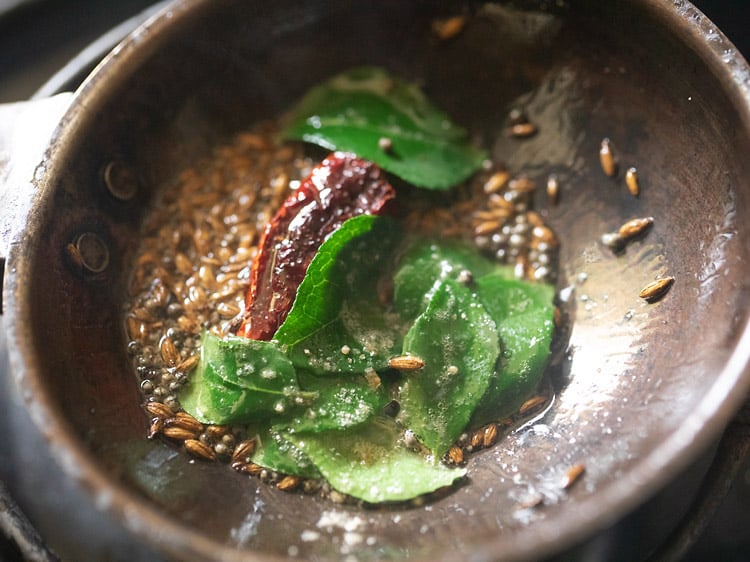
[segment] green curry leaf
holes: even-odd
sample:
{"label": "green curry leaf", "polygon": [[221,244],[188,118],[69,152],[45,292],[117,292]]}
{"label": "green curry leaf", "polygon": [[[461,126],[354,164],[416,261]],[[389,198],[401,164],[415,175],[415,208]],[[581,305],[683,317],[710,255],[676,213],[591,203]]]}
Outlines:
{"label": "green curry leaf", "polygon": [[378,300],[378,282],[384,271],[391,268],[392,251],[398,240],[399,230],[394,222],[384,217],[361,215],[348,220],[324,242],[310,264],[289,314],[274,336],[274,341],[289,351],[290,356],[295,365],[319,373],[362,373],[368,368],[382,370],[396,349],[400,348],[403,328]]}
{"label": "green curry leaf", "polygon": [[516,412],[518,408],[535,390],[543,374],[550,356],[550,345],[554,328],[554,287],[548,284],[534,283],[508,279],[500,274],[489,274],[477,280],[476,287],[478,297],[497,324],[503,350],[494,375],[487,391],[475,410],[471,425],[479,425],[508,416]]}
{"label": "green curry leaf", "polygon": [[[365,67],[345,72],[310,90],[294,109],[283,133],[286,138],[303,140],[326,148],[352,152],[379,165],[384,169],[417,186],[434,189],[447,189],[463,181],[479,168],[487,155],[467,142],[466,131],[451,123],[447,115],[435,108],[418,88],[391,75],[381,68]],[[391,147],[384,149],[380,144],[382,139],[388,139]]]}
{"label": "green curry leaf", "polygon": [[[324,476],[335,489],[371,503],[407,500],[452,484],[466,472],[437,462],[466,428],[511,415],[534,390],[547,364],[553,328],[553,286],[514,280],[512,270],[483,257],[474,249],[458,242],[419,240],[403,244],[392,220],[364,215],[349,220],[325,241],[309,267],[290,313],[271,342],[203,334],[201,361],[179,398],[184,409],[205,423],[257,423],[258,446],[251,461],[278,472],[312,478]],[[401,353],[417,355],[426,362],[423,370],[401,374],[398,422],[381,414],[391,397],[390,373],[380,373],[384,383],[371,369],[386,369],[388,358]],[[407,449],[403,443],[402,428],[411,429],[431,452],[429,456]],[[383,280],[393,277],[393,311],[377,299]]]}
{"label": "green curry leaf", "polygon": [[492,318],[467,287],[450,279],[438,281],[425,310],[416,320],[404,339],[404,351],[422,358],[426,365],[420,370],[409,374],[401,388],[400,397],[401,410],[399,415],[404,425],[412,430],[424,445],[439,458],[447,451],[466,427],[478,402],[486,392],[500,351],[497,328]]}
{"label": "green curry leaf", "polygon": [[315,392],[317,397],[301,414],[293,419],[287,426],[290,431],[299,432],[320,432],[346,429],[363,423],[377,415],[390,400],[388,388],[377,380],[373,382],[368,380],[363,376],[348,377],[344,379],[339,378],[300,374],[300,382],[305,390]]}
{"label": "green curry leaf", "polygon": [[296,371],[292,363],[277,346],[271,342],[257,341],[239,337],[220,338],[205,331],[201,345],[201,359],[187,386],[180,395],[180,401],[183,408],[201,421],[214,424],[243,423],[281,415],[309,402],[316,397],[315,393],[302,391],[297,382]]}
{"label": "green curry leaf", "polygon": [[464,476],[466,470],[433,463],[422,455],[407,449],[399,441],[399,432],[392,419],[380,417],[351,430],[314,434],[295,433],[287,436],[316,466],[334,489],[370,503],[377,503],[407,500],[453,484],[455,480]]}
{"label": "green curry leaf", "polygon": [[426,308],[438,280],[450,279],[456,280],[465,271],[474,279],[490,273],[509,278],[514,278],[513,268],[502,265],[483,256],[474,248],[458,241],[443,240],[439,241],[421,239],[410,243],[399,261],[399,265],[394,277],[394,307],[401,315],[404,320],[412,320]]}
{"label": "green curry leaf", "polygon": [[257,435],[257,446],[251,458],[252,462],[271,470],[287,474],[310,478],[320,477],[320,473],[306,454],[302,451],[283,433],[274,427],[261,429]]}

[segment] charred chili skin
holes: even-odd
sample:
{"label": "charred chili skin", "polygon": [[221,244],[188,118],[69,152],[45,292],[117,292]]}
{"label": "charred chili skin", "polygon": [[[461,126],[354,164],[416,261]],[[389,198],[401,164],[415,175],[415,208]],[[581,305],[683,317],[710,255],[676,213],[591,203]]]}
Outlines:
{"label": "charred chili skin", "polygon": [[378,165],[348,153],[334,152],[323,160],[284,203],[264,231],[251,271],[250,284],[246,293],[244,318],[236,334],[256,340],[270,340],[291,309],[297,290],[313,257],[324,240],[347,219],[362,214],[380,214],[388,201],[394,198],[395,192]]}

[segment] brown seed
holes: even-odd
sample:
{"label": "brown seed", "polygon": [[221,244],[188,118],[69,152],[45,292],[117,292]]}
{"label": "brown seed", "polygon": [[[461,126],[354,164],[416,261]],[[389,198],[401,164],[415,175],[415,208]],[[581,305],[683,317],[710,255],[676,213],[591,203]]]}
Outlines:
{"label": "brown seed", "polygon": [[160,417],[153,418],[149,428],[148,437],[150,439],[154,438],[157,434],[161,432],[164,427],[165,419]]}
{"label": "brown seed", "polygon": [[581,463],[578,463],[569,468],[564,475],[560,485],[564,489],[568,489],[582,476],[585,471],[585,465]]}
{"label": "brown seed", "polygon": [[492,209],[501,209],[507,211],[510,215],[514,210],[514,206],[512,202],[505,199],[502,195],[496,193],[492,194],[488,197],[488,207]]}
{"label": "brown seed", "polygon": [[526,255],[520,255],[516,260],[514,267],[514,274],[517,279],[525,279],[530,278],[533,273],[532,269]]}
{"label": "brown seed", "polygon": [[532,136],[536,134],[538,130],[536,126],[533,123],[528,122],[524,123],[518,123],[511,126],[510,131],[511,136],[518,138],[527,138]]}
{"label": "brown seed", "polygon": [[449,449],[448,453],[448,457],[451,462],[456,465],[462,464],[464,460],[463,450],[459,447],[454,445]]}
{"label": "brown seed", "polygon": [[547,399],[545,396],[537,395],[525,401],[520,407],[518,413],[523,415],[533,410],[542,404],[546,403]]}
{"label": "brown seed", "polygon": [[536,188],[536,183],[527,177],[527,176],[521,175],[510,180],[508,184],[508,189],[520,193],[528,193],[533,192]]}
{"label": "brown seed", "polygon": [[546,187],[547,195],[549,199],[551,205],[557,205],[559,198],[559,184],[558,179],[556,174],[550,174],[548,177]]}
{"label": "brown seed", "polygon": [[134,317],[139,320],[145,322],[150,322],[154,320],[153,315],[145,308],[137,308],[132,311]]}
{"label": "brown seed", "polygon": [[216,308],[219,315],[225,318],[232,318],[239,314],[240,310],[238,306],[232,303],[220,303]]}
{"label": "brown seed", "polygon": [[127,327],[128,335],[131,340],[144,340],[147,330],[146,324],[140,321],[133,316],[127,316]]}
{"label": "brown seed", "polygon": [[485,448],[490,447],[496,442],[498,434],[497,425],[493,423],[488,425],[484,428],[483,437],[483,445]]}
{"label": "brown seed", "polygon": [[399,356],[389,359],[388,364],[390,368],[405,372],[410,372],[419,370],[423,368],[425,364],[424,360],[416,356],[408,355],[402,355],[404,356]]}
{"label": "brown seed", "polygon": [[490,221],[496,221],[503,218],[507,217],[507,215],[504,211],[498,212],[498,210],[486,210],[482,211],[477,211],[473,212],[472,217],[477,223],[481,222]]}
{"label": "brown seed", "polygon": [[474,432],[471,436],[470,444],[473,449],[479,448],[483,445],[484,439],[484,431],[481,429]]}
{"label": "brown seed", "polygon": [[253,476],[258,476],[264,469],[263,467],[257,464],[253,463],[246,463],[236,462],[231,465],[235,470],[249,474]]}
{"label": "brown seed", "polygon": [[179,352],[174,343],[168,336],[162,336],[159,346],[161,357],[168,366],[173,367],[176,365],[180,358]]}
{"label": "brown seed", "polygon": [[296,476],[291,475],[287,475],[280,480],[276,485],[279,490],[286,491],[291,491],[297,488],[300,483],[300,478]]}
{"label": "brown seed", "polygon": [[243,292],[247,285],[239,281],[235,275],[234,279],[229,279],[222,290],[212,293],[210,297],[213,302],[223,301],[227,299],[234,299],[241,298]]}
{"label": "brown seed", "polygon": [[196,320],[192,318],[186,316],[182,316],[177,319],[178,327],[185,332],[195,333],[199,331],[200,327]]}
{"label": "brown seed", "polygon": [[474,227],[474,236],[481,236],[493,233],[498,231],[502,226],[500,222],[501,221],[494,220],[490,221],[485,221],[478,224]]}
{"label": "brown seed", "polygon": [[192,416],[186,412],[177,412],[175,416],[166,420],[166,425],[169,427],[177,427],[191,431],[197,434],[203,430],[203,424]]}
{"label": "brown seed", "polygon": [[176,370],[184,373],[188,373],[192,371],[196,367],[199,362],[199,355],[191,355],[176,366]]}
{"label": "brown seed", "polygon": [[635,167],[629,167],[626,172],[625,177],[626,184],[630,193],[634,196],[638,196],[640,192],[640,188],[638,179],[637,170]]}
{"label": "brown seed", "polygon": [[618,235],[623,239],[633,238],[643,233],[652,225],[654,221],[653,217],[648,217],[644,218],[639,218],[628,221],[618,228]]}
{"label": "brown seed", "polygon": [[152,309],[163,309],[167,304],[169,297],[169,290],[162,279],[158,279],[153,285],[150,296],[150,300],[147,306]]}
{"label": "brown seed", "polygon": [[555,234],[549,227],[545,226],[535,226],[532,231],[533,244],[537,244],[540,242],[546,243],[550,246],[557,246],[559,242]]}
{"label": "brown seed", "polygon": [[170,418],[175,415],[171,408],[160,402],[148,402],[144,405],[147,411],[154,416],[162,418]]}
{"label": "brown seed", "polygon": [[189,259],[184,253],[178,252],[175,256],[174,260],[175,266],[178,272],[184,275],[188,275],[192,274],[193,268],[193,264]]}
{"label": "brown seed", "polygon": [[459,15],[443,19],[437,19],[432,22],[432,31],[439,39],[444,41],[452,38],[459,34],[465,27],[467,20],[466,16]]}
{"label": "brown seed", "polygon": [[562,324],[562,315],[561,311],[559,307],[555,306],[553,316],[554,322],[554,326],[559,328]]}
{"label": "brown seed", "polygon": [[500,171],[495,173],[484,183],[483,188],[484,192],[488,194],[498,192],[503,189],[508,182],[510,178],[510,173],[506,171]]}
{"label": "brown seed", "polygon": [[215,460],[216,456],[211,447],[196,439],[186,439],[184,443],[185,449],[191,454],[196,457],[208,460]]}
{"label": "brown seed", "polygon": [[199,307],[206,305],[206,295],[205,291],[201,287],[193,286],[189,286],[188,293],[188,297],[190,301],[194,304]]}
{"label": "brown seed", "polygon": [[617,173],[617,163],[610,140],[608,138],[604,138],[601,142],[599,154],[601,167],[605,174],[610,177],[614,177]]}
{"label": "brown seed", "polygon": [[214,287],[216,283],[216,279],[214,273],[213,268],[208,265],[201,265],[198,272],[198,276],[203,286],[210,289]]}
{"label": "brown seed", "polygon": [[255,451],[257,443],[255,439],[248,439],[242,441],[235,446],[231,461],[234,462],[242,462],[247,463]]}
{"label": "brown seed", "polygon": [[213,439],[218,439],[222,437],[226,434],[230,432],[230,428],[225,425],[210,425],[205,428],[206,435]]}
{"label": "brown seed", "polygon": [[662,298],[668,291],[674,282],[674,277],[670,277],[660,278],[648,284],[640,291],[639,296],[649,302],[654,302]]}
{"label": "brown seed", "polygon": [[165,427],[162,432],[166,437],[180,441],[184,441],[190,439],[194,439],[198,436],[198,432],[179,427],[173,426]]}
{"label": "brown seed", "polygon": [[541,227],[545,226],[544,222],[541,216],[537,212],[533,211],[527,211],[526,216],[528,223],[533,227]]}
{"label": "brown seed", "polygon": [[224,263],[219,259],[205,256],[201,258],[202,263],[219,267]]}

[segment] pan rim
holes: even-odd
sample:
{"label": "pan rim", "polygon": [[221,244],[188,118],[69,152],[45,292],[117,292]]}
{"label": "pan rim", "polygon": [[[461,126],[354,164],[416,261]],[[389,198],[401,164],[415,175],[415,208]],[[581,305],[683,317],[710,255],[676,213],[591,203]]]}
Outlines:
{"label": "pan rim", "polygon": [[[49,442],[51,450],[66,472],[80,481],[95,498],[96,503],[115,513],[128,529],[150,543],[180,555],[198,556],[202,559],[249,560],[284,560],[277,556],[237,550],[222,546],[175,523],[146,501],[132,496],[125,487],[113,481],[74,433],[39,378],[40,366],[34,354],[34,339],[30,329],[17,320],[28,316],[30,296],[16,280],[29,274],[31,267],[23,258],[21,246],[38,243],[39,232],[33,229],[25,233],[23,244],[14,244],[7,262],[9,276],[5,285],[7,309],[4,314],[9,330],[11,371],[23,392],[33,420]],[[680,428],[635,465],[625,482],[607,487],[604,503],[618,506],[616,511],[604,515],[587,500],[577,506],[581,522],[574,528],[550,529],[560,521],[540,521],[509,548],[507,539],[490,540],[478,547],[474,559],[491,558],[501,552],[511,560],[557,551],[606,526],[629,511],[661,487],[679,469],[683,468],[715,439],[741,405],[750,387],[750,320],[746,319],[736,345],[710,390]],[[210,0],[175,1],[150,20],[103,61],[82,86],[56,134],[50,154],[64,161],[66,139],[82,126],[88,99],[102,94],[102,76],[123,72],[137,65],[147,51],[158,48],[169,36],[161,31],[179,27],[179,23],[210,7]],[[651,2],[641,1],[663,24],[679,22],[678,33],[708,64],[718,78],[727,84],[734,103],[743,116],[743,126],[750,131],[750,68],[733,46],[700,11],[687,2],[662,0]],[[43,216],[49,199],[44,197],[60,171],[51,166],[41,185],[34,211]],[[726,49],[735,49],[732,64],[724,63],[718,55]],[[710,29],[719,39],[709,43],[704,40]],[[638,482],[638,492],[632,493],[632,482]],[[43,401],[30,400],[29,396],[43,396]]]}

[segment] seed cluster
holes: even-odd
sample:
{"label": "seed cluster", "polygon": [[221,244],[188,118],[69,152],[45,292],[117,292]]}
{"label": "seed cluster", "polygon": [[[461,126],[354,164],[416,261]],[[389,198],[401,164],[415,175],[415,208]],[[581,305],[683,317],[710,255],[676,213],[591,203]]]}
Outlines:
{"label": "seed cluster", "polygon": [[[183,171],[173,184],[167,187],[145,223],[140,251],[135,264],[125,316],[126,327],[129,338],[128,350],[133,358],[144,398],[151,402],[158,402],[175,411],[179,410],[177,393],[199,361],[196,353],[201,330],[208,329],[220,335],[227,334],[243,309],[251,262],[256,252],[259,236],[275,211],[287,196],[294,181],[308,174],[313,164],[303,155],[301,146],[292,144],[278,146],[274,140],[275,129],[270,125],[262,125],[256,130],[238,135],[232,144],[218,147],[210,157]],[[167,424],[167,437],[174,437],[177,431]]]}
{"label": "seed cluster", "polygon": [[473,212],[473,232],[475,244],[498,261],[514,266],[518,278],[554,283],[557,269],[559,242],[555,234],[545,223],[541,216],[533,210],[533,196],[536,190],[536,183],[524,175],[511,176],[506,170],[490,171],[488,176],[479,176],[478,181],[483,182],[482,189],[487,195],[483,206]]}

